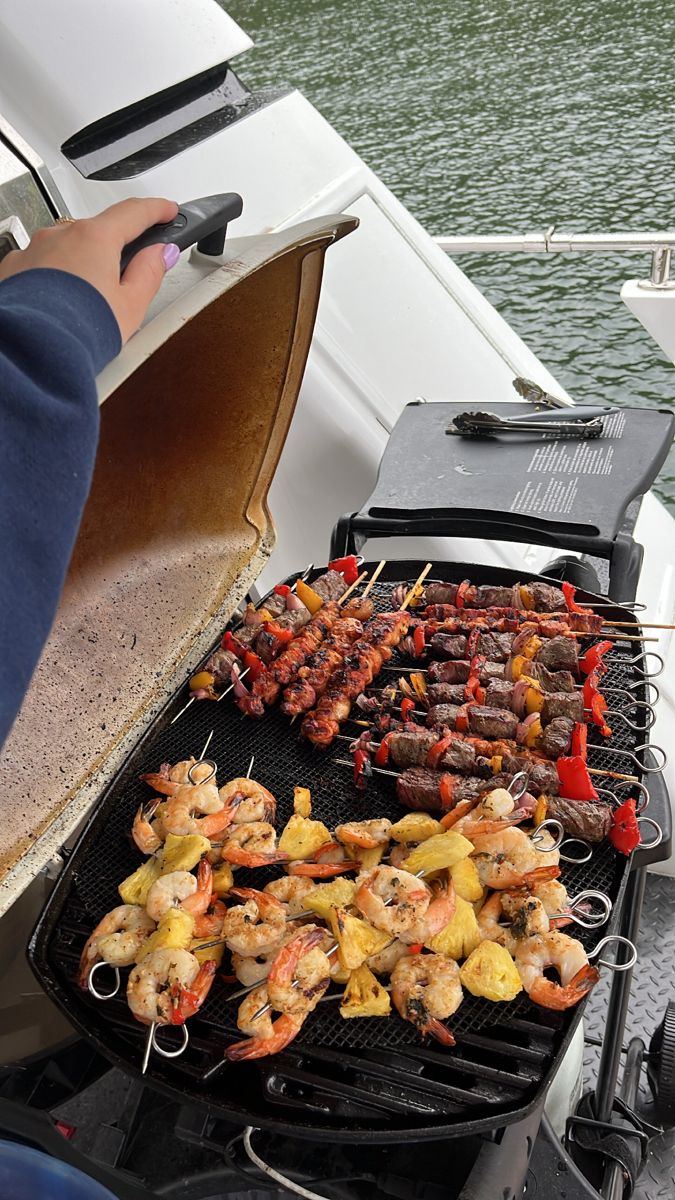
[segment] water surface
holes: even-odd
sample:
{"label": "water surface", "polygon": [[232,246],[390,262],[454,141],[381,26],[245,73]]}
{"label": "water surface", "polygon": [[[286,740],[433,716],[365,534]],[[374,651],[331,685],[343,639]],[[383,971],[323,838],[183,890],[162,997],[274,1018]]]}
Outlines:
{"label": "water surface", "polygon": [[[578,0],[573,4],[539,0],[410,0],[394,3],[383,0],[231,0],[225,8],[255,40],[257,46],[234,64],[250,87],[282,82],[299,87],[432,234],[524,233],[554,225],[567,232],[645,231],[674,228],[671,53],[675,45],[675,6],[651,0]],[[623,280],[649,275],[649,255],[463,256],[457,261],[577,401],[670,406],[675,396],[675,369],[618,298]],[[675,454],[671,454],[657,485],[658,494],[675,510]]]}

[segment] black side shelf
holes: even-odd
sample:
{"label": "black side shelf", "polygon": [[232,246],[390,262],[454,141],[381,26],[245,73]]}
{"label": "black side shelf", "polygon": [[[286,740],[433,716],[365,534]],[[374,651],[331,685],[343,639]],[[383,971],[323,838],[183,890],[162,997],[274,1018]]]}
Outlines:
{"label": "black side shelf", "polygon": [[[604,420],[604,433],[596,440],[561,439],[537,433],[477,438],[456,437],[447,432],[455,415],[477,405],[439,403],[407,405],[393,430],[381,461],[375,490],[360,512],[341,517],[332,533],[331,558],[360,551],[368,538],[403,536],[444,536],[530,542],[610,560],[610,595],[613,582],[620,580],[622,593],[628,595],[637,582],[642,560],[642,548],[631,538],[639,506],[635,502],[649,490],[668,453],[675,431],[675,418],[670,411],[637,408],[615,409]],[[487,406],[505,416],[533,413],[530,405],[492,402]]]}

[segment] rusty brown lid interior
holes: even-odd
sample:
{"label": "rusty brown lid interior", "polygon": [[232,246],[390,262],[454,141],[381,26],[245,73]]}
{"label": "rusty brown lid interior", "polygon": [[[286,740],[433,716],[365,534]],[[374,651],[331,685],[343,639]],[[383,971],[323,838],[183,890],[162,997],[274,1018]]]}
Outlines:
{"label": "rusty brown lid interior", "polygon": [[93,483],[56,620],[21,712],[0,759],[0,793],[4,798],[0,837],[0,913],[20,893],[87,812],[156,713],[199,660],[259,574],[275,542],[267,495],[292,417],[312,337],[326,247],[357,225],[352,218],[328,217],[272,235],[230,242],[224,265],[214,270],[197,254],[186,268],[197,280],[148,323],[100,378],[101,432]]}

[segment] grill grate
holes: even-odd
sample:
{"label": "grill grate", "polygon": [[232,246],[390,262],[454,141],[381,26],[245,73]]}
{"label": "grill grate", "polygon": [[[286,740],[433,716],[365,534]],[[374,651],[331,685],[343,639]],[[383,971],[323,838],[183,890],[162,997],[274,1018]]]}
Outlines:
{"label": "grill grate", "polygon": [[[231,1119],[258,1124],[292,1123],[295,1132],[317,1137],[329,1130],[344,1138],[359,1139],[368,1126],[382,1139],[406,1128],[420,1137],[445,1136],[517,1119],[549,1079],[578,1019],[580,1008],[563,1014],[537,1008],[523,994],[510,1004],[496,1005],[469,995],[449,1023],[459,1042],[452,1051],[422,1044],[414,1027],[398,1018],[343,1021],[336,1002],[322,1002],[306,1021],[300,1036],[283,1055],[255,1064],[224,1066],[206,1080],[207,1072],[222,1059],[222,1047],[241,1036],[235,1025],[236,1005],[227,1001],[236,986],[217,980],[199,1016],[190,1021],[190,1049],[171,1063],[152,1058],[149,1080],[219,1107]],[[119,901],[116,885],[143,861],[128,835],[135,811],[151,795],[137,775],[200,751],[213,728],[208,754],[217,762],[219,781],[246,773],[251,756],[255,755],[253,774],[277,796],[279,828],[292,813],[293,786],[304,785],[312,791],[313,814],[332,828],[340,821],[383,815],[395,820],[401,815],[392,779],[375,775],[364,795],[354,790],[349,770],[331,762],[342,752],[321,753],[300,742],[278,710],[256,723],[244,717],[228,697],[221,704],[195,703],[173,727],[169,722],[186,701],[182,689],[150,730],[106,794],[57,885],[32,941],[31,960],[44,986],[67,1013],[118,1065],[138,1070],[145,1033],[120,998],[101,1004],[75,987],[74,978],[83,942],[94,924]],[[625,882],[628,863],[606,843],[596,849],[589,865],[565,865],[563,879],[572,895],[586,887],[600,888],[617,901]],[[437,579],[516,582],[514,572],[454,564],[435,565]],[[392,583],[416,578],[416,563],[389,564],[371,594],[379,611],[389,607]],[[607,684],[618,687],[635,680],[629,648],[615,652]],[[616,721],[612,745],[630,750],[645,739]],[[282,871],[278,866],[245,873],[246,883],[259,888]],[[573,930],[589,950],[606,931]],[[597,753],[593,764],[617,770],[615,758]],[[631,701],[616,697],[611,706],[630,714]],[[167,1046],[176,1036],[176,1030],[164,1030]],[[602,740],[592,730],[588,741],[597,745]]]}

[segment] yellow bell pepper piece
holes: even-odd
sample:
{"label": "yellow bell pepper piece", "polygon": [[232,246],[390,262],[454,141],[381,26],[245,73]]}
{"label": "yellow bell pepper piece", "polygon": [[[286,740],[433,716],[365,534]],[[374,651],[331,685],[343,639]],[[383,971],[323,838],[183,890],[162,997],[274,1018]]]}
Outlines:
{"label": "yellow bell pepper piece", "polygon": [[323,601],[320,595],[316,592],[303,580],[299,579],[296,586],[296,594],[313,616],[323,605]]}
{"label": "yellow bell pepper piece", "polygon": [[451,829],[443,833],[432,836],[413,849],[405,861],[405,870],[414,875],[421,871],[428,873],[453,866],[461,860],[468,857],[472,853],[474,848],[471,842],[459,833]]}
{"label": "yellow bell pepper piece", "polygon": [[537,799],[533,815],[533,823],[535,827],[542,823],[546,818],[548,807],[547,799],[545,795],[541,794]]}
{"label": "yellow bell pepper piece", "polygon": [[525,745],[531,749],[535,748],[542,733],[542,727],[540,719],[536,718],[528,728],[525,740]]}
{"label": "yellow bell pepper piece", "polygon": [[[526,713],[529,715],[535,712],[541,711],[544,697],[542,691],[536,684],[532,684],[528,689],[525,695],[525,701]],[[526,678],[525,675],[520,678]]]}
{"label": "yellow bell pepper piece", "polygon": [[391,1004],[389,994],[379,982],[367,966],[364,964],[350,973],[346,988],[341,1001],[340,1012],[342,1017],[347,1018],[377,1016],[387,1016],[391,1011]]}
{"label": "yellow bell pepper piece", "polygon": [[212,687],[215,682],[215,676],[209,672],[205,671],[201,671],[191,677],[189,684],[190,690],[195,691]]}
{"label": "yellow bell pepper piece", "polygon": [[513,1000],[522,990],[522,983],[517,968],[506,948],[491,941],[483,941],[472,953],[460,969],[460,981],[474,995],[496,1002]]}
{"label": "yellow bell pepper piece", "polygon": [[524,647],[522,648],[521,653],[527,660],[532,660],[540,649],[542,645],[542,640],[534,633],[527,641]]}
{"label": "yellow bell pepper piece", "polygon": [[159,877],[161,873],[161,862],[155,857],[151,857],[145,862],[131,875],[126,878],[118,887],[118,891],[123,903],[145,906],[150,888]]}

